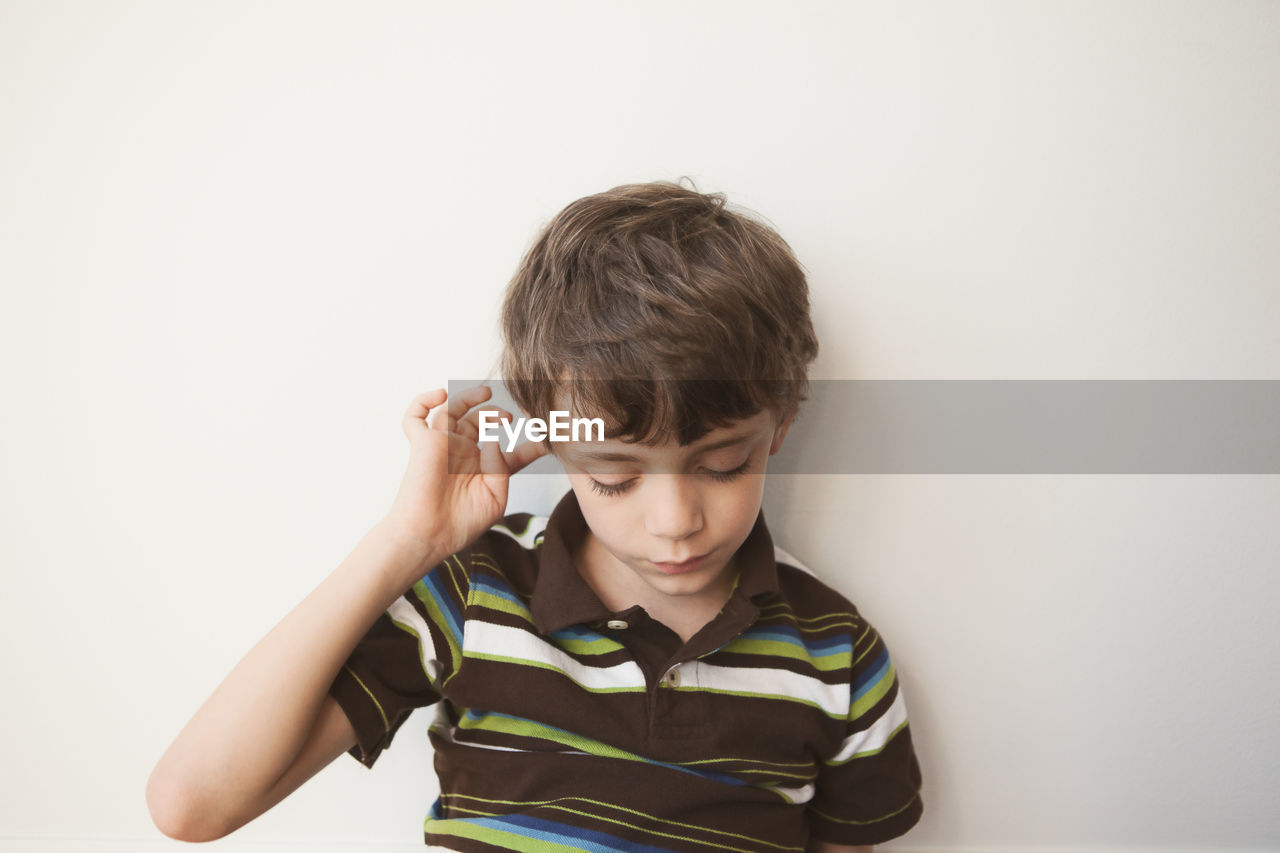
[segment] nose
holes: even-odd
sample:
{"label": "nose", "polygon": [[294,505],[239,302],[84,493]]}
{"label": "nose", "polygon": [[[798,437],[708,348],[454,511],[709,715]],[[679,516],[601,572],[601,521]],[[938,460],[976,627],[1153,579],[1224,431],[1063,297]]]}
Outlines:
{"label": "nose", "polygon": [[651,488],[646,508],[646,528],[651,535],[672,540],[680,540],[695,534],[703,528],[703,517],[700,497],[694,477],[678,474],[655,475],[650,478]]}

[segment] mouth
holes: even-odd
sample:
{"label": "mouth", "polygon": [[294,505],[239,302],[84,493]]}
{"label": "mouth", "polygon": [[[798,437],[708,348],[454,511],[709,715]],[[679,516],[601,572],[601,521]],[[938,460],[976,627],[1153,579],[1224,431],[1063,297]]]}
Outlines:
{"label": "mouth", "polygon": [[669,562],[654,562],[653,564],[663,572],[672,575],[688,573],[697,569],[705,562],[709,555],[702,555],[702,556],[691,558],[685,561],[677,563]]}

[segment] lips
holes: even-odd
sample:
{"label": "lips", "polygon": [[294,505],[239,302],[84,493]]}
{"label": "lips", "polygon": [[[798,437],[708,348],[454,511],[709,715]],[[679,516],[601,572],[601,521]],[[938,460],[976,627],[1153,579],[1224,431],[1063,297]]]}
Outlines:
{"label": "lips", "polygon": [[691,558],[685,561],[677,563],[669,562],[654,562],[655,566],[665,573],[670,574],[681,574],[690,572],[695,570],[706,560],[708,555],[702,555],[702,556]]}

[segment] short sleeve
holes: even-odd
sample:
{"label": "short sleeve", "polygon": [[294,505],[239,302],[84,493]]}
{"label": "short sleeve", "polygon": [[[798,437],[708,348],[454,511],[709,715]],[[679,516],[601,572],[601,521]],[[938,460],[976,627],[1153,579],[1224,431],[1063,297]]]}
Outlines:
{"label": "short sleeve", "polygon": [[922,814],[921,773],[913,748],[904,697],[888,649],[875,629],[859,617],[859,633],[854,642],[850,700],[843,741],[835,753],[825,758],[817,776],[815,795],[807,810],[812,837],[833,843],[851,845],[875,845],[902,835],[918,822]]}
{"label": "short sleeve", "polygon": [[447,558],[391,604],[354,648],[328,690],[350,720],[358,742],[349,753],[370,768],[414,709],[432,704],[443,696],[445,686],[457,669],[461,659],[462,632],[468,588],[465,551]]}

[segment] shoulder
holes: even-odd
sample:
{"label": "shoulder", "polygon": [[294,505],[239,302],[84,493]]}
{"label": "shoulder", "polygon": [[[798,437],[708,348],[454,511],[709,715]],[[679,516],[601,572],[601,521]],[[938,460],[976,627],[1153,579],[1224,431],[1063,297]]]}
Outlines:
{"label": "shoulder", "polygon": [[826,654],[829,665],[823,672],[850,681],[850,718],[862,715],[887,696],[889,702],[896,698],[896,672],[883,637],[877,629],[848,598],[819,579],[811,569],[783,550],[776,548],[780,598],[785,602],[785,611],[808,646]]}
{"label": "shoulder", "polygon": [[851,620],[863,621],[861,615],[852,601],[818,577],[814,570],[784,549],[775,546],[775,560],[777,569],[779,596],[800,616],[813,618],[824,615],[843,616]]}

